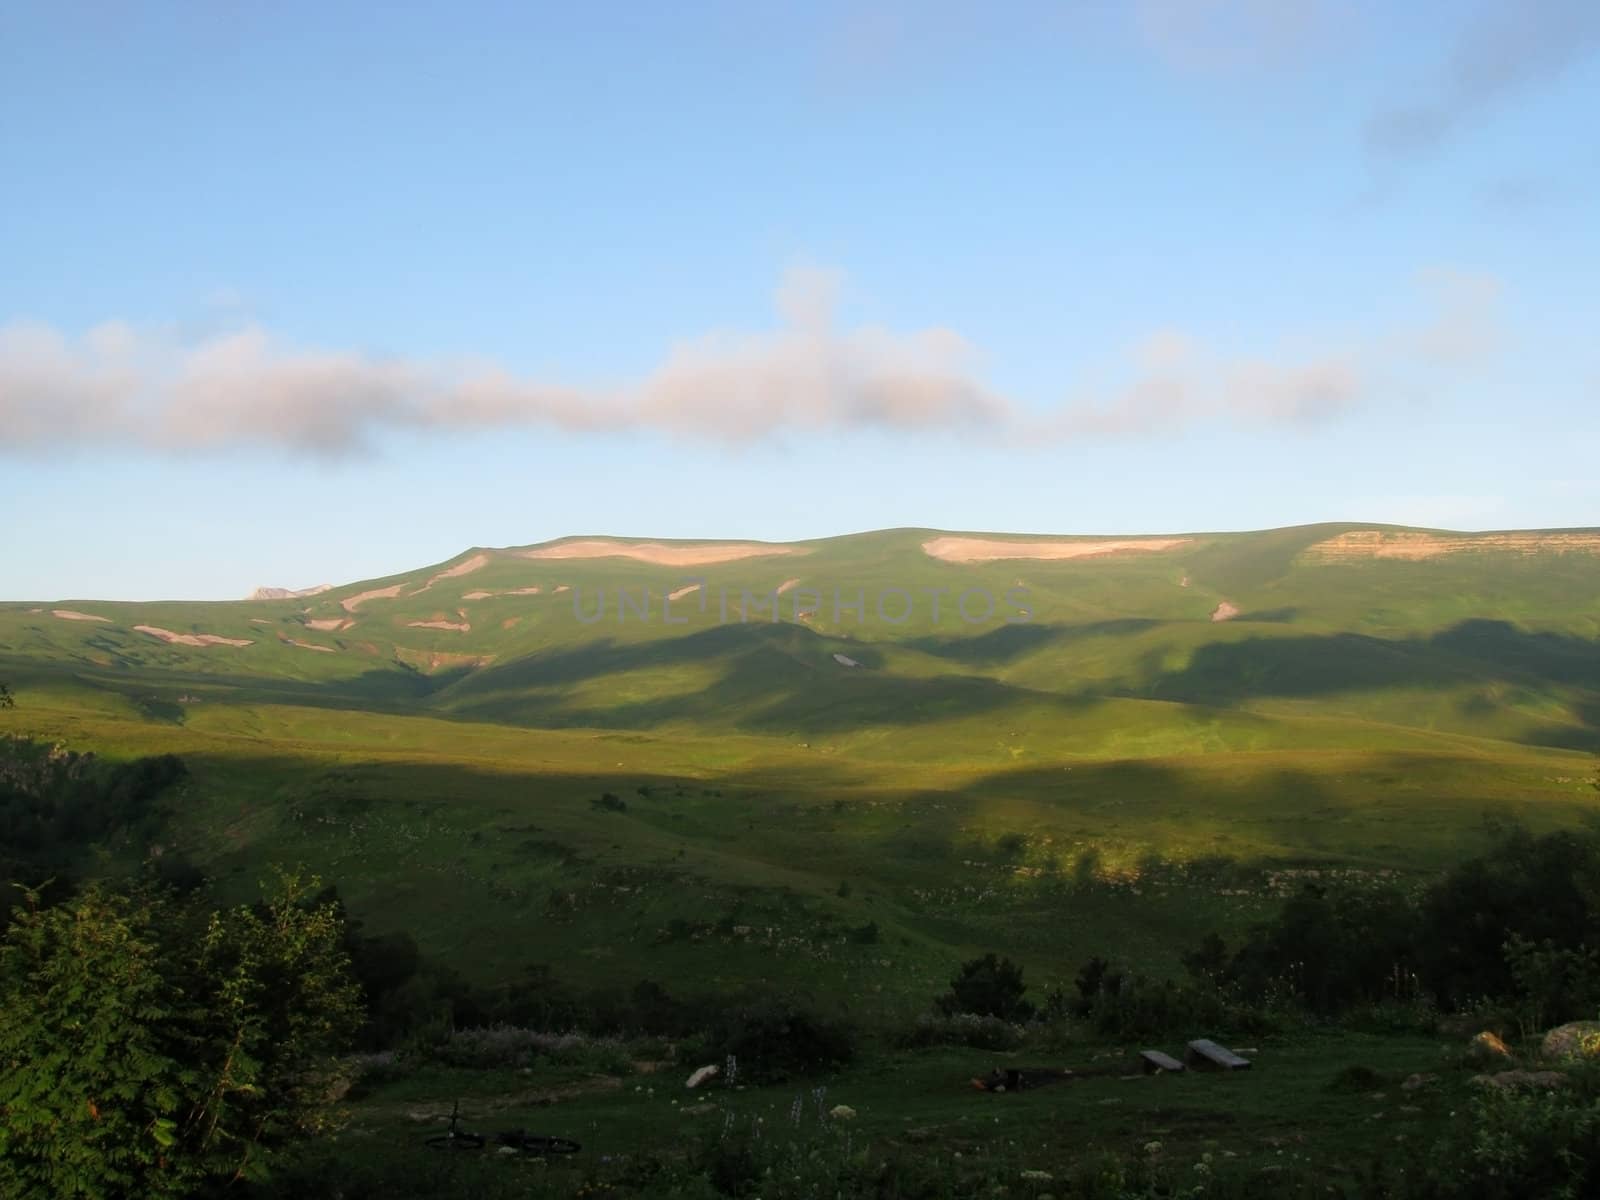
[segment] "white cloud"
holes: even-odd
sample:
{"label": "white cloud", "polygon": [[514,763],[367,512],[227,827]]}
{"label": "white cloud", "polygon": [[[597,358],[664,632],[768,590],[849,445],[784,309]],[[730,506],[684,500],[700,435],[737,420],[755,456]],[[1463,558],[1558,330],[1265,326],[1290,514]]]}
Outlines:
{"label": "white cloud", "polygon": [[808,268],[785,275],[775,301],[783,320],[773,331],[713,333],[676,344],[643,379],[609,388],[576,388],[524,377],[493,363],[427,362],[285,346],[258,325],[184,342],[116,321],[73,339],[39,324],[0,327],[0,449],[106,443],[173,451],[260,445],[300,453],[340,455],[358,451],[385,431],[541,428],[593,433],[639,430],[737,443],[789,433],[865,430],[958,433],[1024,441],[1168,433],[1193,426],[1299,426],[1329,419],[1360,403],[1372,367],[1399,353],[1417,360],[1458,361],[1493,345],[1498,287],[1491,278],[1439,271],[1425,278],[1440,309],[1434,322],[1346,347],[1299,355],[1221,354],[1182,329],[1158,329],[1130,350],[1121,386],[1049,409],[1026,405],[993,391],[980,377],[977,350],[956,331],[939,327],[903,332],[876,327],[838,329],[835,317],[841,274]]}

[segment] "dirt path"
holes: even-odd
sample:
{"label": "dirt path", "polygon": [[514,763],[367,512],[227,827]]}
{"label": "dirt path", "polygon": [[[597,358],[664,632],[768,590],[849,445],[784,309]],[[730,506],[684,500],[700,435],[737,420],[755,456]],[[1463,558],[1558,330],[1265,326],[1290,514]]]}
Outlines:
{"label": "dirt path", "polygon": [[922,549],[932,557],[955,563],[977,563],[1013,559],[1060,560],[1164,551],[1191,543],[1193,539],[1184,537],[1095,540],[1090,539],[1017,541],[947,536],[924,542]]}
{"label": "dirt path", "polygon": [[532,559],[579,559],[605,557],[624,557],[654,565],[677,566],[708,565],[755,557],[786,555],[803,552],[794,547],[755,543],[722,543],[702,545],[672,545],[656,542],[630,542],[596,539],[582,539],[518,552],[521,556]]}

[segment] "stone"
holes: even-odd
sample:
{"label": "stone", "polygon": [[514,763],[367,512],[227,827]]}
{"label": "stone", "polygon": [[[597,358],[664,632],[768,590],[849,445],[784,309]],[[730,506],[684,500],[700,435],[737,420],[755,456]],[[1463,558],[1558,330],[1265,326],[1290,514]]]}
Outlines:
{"label": "stone", "polygon": [[1600,1059],[1600,1021],[1575,1021],[1554,1028],[1546,1033],[1541,1046],[1543,1057],[1553,1060],[1588,1059]]}
{"label": "stone", "polygon": [[1473,1037],[1468,1045],[1467,1054],[1468,1060],[1481,1066],[1514,1061],[1514,1055],[1505,1042],[1495,1034],[1489,1031],[1482,1031]]}

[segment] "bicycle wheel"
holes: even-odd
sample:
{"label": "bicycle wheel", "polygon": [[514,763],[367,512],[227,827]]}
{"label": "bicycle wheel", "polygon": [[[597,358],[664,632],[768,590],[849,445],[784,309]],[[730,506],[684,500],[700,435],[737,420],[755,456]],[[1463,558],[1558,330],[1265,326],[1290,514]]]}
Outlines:
{"label": "bicycle wheel", "polygon": [[570,1139],[530,1134],[518,1130],[499,1134],[496,1141],[500,1144],[512,1147],[524,1153],[541,1155],[554,1154],[571,1154],[581,1150],[581,1143]]}
{"label": "bicycle wheel", "polygon": [[425,1145],[434,1149],[457,1150],[480,1150],[484,1147],[486,1139],[481,1135],[468,1133],[447,1133],[430,1137],[425,1140]]}

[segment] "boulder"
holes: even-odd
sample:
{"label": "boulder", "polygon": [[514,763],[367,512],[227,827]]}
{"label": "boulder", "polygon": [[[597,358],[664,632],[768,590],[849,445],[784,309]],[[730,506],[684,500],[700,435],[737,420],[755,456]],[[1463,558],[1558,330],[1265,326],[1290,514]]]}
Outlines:
{"label": "boulder", "polygon": [[1576,1021],[1559,1026],[1546,1033],[1541,1046],[1543,1056],[1550,1060],[1585,1059],[1600,1059],[1600,1021]]}
{"label": "boulder", "polygon": [[1497,1035],[1489,1031],[1483,1031],[1474,1036],[1468,1044],[1467,1053],[1468,1061],[1480,1065],[1490,1065],[1513,1062],[1515,1057],[1507,1044]]}

